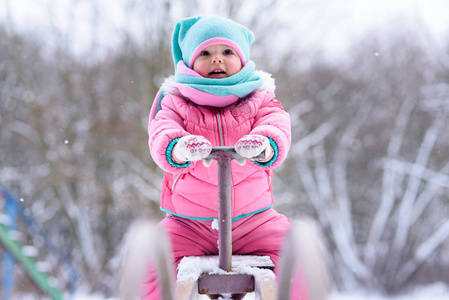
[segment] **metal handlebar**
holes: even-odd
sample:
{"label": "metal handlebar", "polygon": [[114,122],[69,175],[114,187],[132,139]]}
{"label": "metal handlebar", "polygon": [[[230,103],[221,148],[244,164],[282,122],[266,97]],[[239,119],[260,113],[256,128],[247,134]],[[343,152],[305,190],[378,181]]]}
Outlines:
{"label": "metal handlebar", "polygon": [[249,159],[252,160],[264,158],[265,152],[263,152],[257,156],[250,158],[243,157],[236,152],[234,147],[232,146],[216,146],[212,147],[212,150],[208,157],[204,158],[207,160],[212,159],[217,159],[216,157],[220,155],[224,152],[229,153],[230,157],[230,159],[243,160]]}

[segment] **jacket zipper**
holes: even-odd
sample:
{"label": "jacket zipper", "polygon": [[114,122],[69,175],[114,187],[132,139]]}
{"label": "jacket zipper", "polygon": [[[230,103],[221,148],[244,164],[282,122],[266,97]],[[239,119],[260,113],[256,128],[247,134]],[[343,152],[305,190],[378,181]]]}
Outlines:
{"label": "jacket zipper", "polygon": [[175,178],[172,184],[171,191],[172,189],[172,193],[174,192],[176,184],[177,183],[179,179],[183,174],[178,174]]}
{"label": "jacket zipper", "polygon": [[218,109],[214,111],[217,118],[218,127],[219,133],[220,142],[220,146],[224,146],[224,142],[223,131],[221,119],[220,113]]}

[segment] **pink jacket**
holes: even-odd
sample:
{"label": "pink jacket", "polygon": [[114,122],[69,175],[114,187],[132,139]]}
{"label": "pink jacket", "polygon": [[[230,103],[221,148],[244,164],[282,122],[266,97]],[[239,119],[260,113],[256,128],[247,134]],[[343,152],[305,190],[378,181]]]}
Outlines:
{"label": "pink jacket", "polygon": [[[151,154],[155,162],[165,173],[162,187],[161,204],[161,210],[184,218],[206,220],[218,218],[217,165],[215,160],[209,168],[204,167],[202,162],[192,162],[186,166],[174,166],[168,161],[177,138],[187,135],[200,135],[206,138],[215,146],[233,146],[245,134],[258,134],[268,137],[275,151],[275,157],[268,165],[261,165],[249,160],[243,167],[232,161],[231,166],[231,177],[232,219],[236,220],[270,208],[273,203],[273,194],[271,182],[273,174],[273,169],[283,162],[289,150],[291,141],[291,128],[289,115],[284,110],[272,91],[259,89],[248,96],[223,108],[198,105],[180,96],[173,94],[164,95],[161,106],[153,120],[150,115],[149,132],[149,145]],[[154,115],[156,102],[151,110]]]}

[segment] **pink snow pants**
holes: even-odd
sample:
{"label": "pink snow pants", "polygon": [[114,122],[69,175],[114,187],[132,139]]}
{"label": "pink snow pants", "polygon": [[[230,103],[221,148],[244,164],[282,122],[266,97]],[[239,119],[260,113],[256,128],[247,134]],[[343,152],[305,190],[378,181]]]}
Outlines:
{"label": "pink snow pants", "polygon": [[[275,274],[280,262],[280,252],[282,248],[283,242],[291,223],[287,217],[278,213],[273,209],[268,210],[232,222],[232,244],[233,254],[246,255],[261,255],[270,257],[275,265]],[[218,255],[218,230],[212,228],[212,221],[205,221],[191,220],[169,215],[158,224],[167,234],[171,242],[175,270],[183,257],[187,256]],[[143,291],[142,300],[161,300],[157,284],[157,274],[153,271],[148,273],[143,286]]]}

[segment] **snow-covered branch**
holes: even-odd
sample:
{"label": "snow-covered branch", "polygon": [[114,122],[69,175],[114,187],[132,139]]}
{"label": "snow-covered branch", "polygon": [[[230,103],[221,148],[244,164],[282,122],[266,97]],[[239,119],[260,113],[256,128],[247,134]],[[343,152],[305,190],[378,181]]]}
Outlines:
{"label": "snow-covered branch", "polygon": [[417,250],[416,250],[412,260],[410,260],[399,270],[396,278],[397,284],[401,285],[405,283],[422,264],[428,259],[431,254],[449,238],[449,220],[446,220],[438,229],[434,231],[432,235],[418,246]]}
{"label": "snow-covered branch", "polygon": [[334,131],[338,124],[338,120],[335,118],[333,118],[324,123],[320,126],[313,132],[304,137],[292,145],[290,152],[290,155],[294,156],[298,156],[302,154],[309,149],[322,141],[330,134]]}
{"label": "snow-covered branch", "polygon": [[[382,192],[380,205],[376,213],[370,230],[365,252],[365,259],[369,266],[374,266],[376,260],[376,256],[378,252],[378,244],[381,237],[386,228],[387,222],[395,203],[395,188],[396,174],[390,171],[390,166],[386,165],[383,173],[382,182]],[[390,141],[388,145],[387,154],[388,157],[397,157],[404,139],[406,127],[412,110],[414,106],[412,101],[407,101],[407,98],[402,104],[401,108],[397,117],[395,127],[391,135]]]}
{"label": "snow-covered branch", "polygon": [[436,172],[425,167],[425,166],[414,163],[405,162],[397,159],[386,159],[384,164],[384,168],[388,168],[388,170],[398,174],[407,175],[413,177],[420,178],[425,181],[429,184],[438,187],[448,188],[449,176],[448,174],[445,174],[445,172],[449,171],[449,166],[445,165],[443,169],[439,172]]}
{"label": "snow-covered branch", "polygon": [[411,224],[413,208],[419,189],[423,175],[422,166],[426,166],[430,158],[430,155],[438,138],[439,131],[444,124],[445,115],[440,113],[435,119],[432,125],[428,128],[418,152],[416,160],[411,171],[416,176],[410,176],[405,193],[399,207],[397,218],[397,223],[398,225],[393,243],[393,247],[398,251],[404,247]]}
{"label": "snow-covered branch", "polygon": [[11,131],[21,135],[27,139],[35,146],[39,146],[41,143],[40,137],[40,133],[30,125],[20,121],[16,120],[9,125]]}

